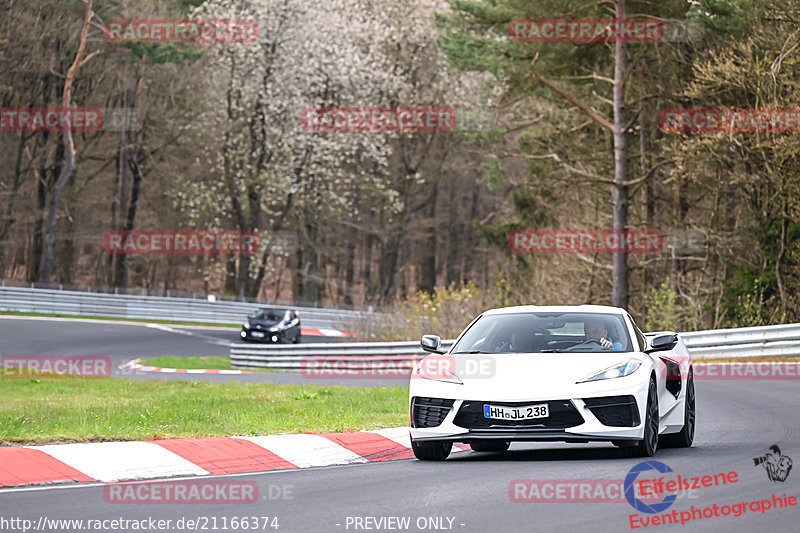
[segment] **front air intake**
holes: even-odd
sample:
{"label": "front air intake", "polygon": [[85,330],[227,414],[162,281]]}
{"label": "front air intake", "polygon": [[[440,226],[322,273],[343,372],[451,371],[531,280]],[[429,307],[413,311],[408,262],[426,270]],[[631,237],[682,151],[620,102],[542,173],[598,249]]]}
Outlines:
{"label": "front air intake", "polygon": [[635,397],[630,395],[624,396],[616,396],[593,398],[584,398],[583,400],[586,406],[592,413],[603,425],[613,427],[637,427],[640,423],[639,412]]}
{"label": "front air intake", "polygon": [[411,406],[412,412],[412,428],[430,428],[440,426],[445,418],[451,410],[454,404],[454,399],[447,399],[423,397],[413,397]]}

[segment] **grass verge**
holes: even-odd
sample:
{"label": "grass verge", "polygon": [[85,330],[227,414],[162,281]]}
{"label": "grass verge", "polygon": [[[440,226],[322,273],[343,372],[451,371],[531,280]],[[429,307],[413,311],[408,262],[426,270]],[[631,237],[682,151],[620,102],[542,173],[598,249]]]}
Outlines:
{"label": "grass verge", "polygon": [[160,357],[151,357],[141,358],[139,364],[143,365],[166,368],[193,369],[224,369],[228,370],[231,369],[230,360],[228,357],[188,357],[166,356]]}
{"label": "grass verge", "polygon": [[358,387],[229,382],[225,383],[175,381],[152,381],[102,378],[94,379],[69,378],[63,379],[4,379],[0,376],[0,443],[6,445],[35,444],[62,442],[93,442],[111,440],[144,440],[170,438],[315,432],[331,432],[401,426],[407,424],[408,389],[404,386],[386,387]]}
{"label": "grass verge", "polygon": [[[138,364],[164,368],[189,369],[202,369],[229,370],[233,370],[228,357],[191,357],[163,356],[161,357],[153,357],[141,358]],[[248,368],[247,370],[253,372],[280,372],[279,370],[268,368]]]}
{"label": "grass verge", "polygon": [[10,311],[0,311],[0,316],[4,315],[9,316],[63,318],[93,320],[101,320],[123,322],[148,323],[171,325],[179,325],[234,328],[239,329],[243,326],[240,324],[229,323],[196,322],[184,321],[164,320],[131,318],[96,315],[81,315],[49,313]]}

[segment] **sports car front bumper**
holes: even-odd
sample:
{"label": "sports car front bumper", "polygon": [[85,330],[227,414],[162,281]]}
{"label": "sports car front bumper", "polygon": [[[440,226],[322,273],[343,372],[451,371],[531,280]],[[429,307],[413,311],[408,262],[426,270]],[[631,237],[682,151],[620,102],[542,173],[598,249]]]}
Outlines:
{"label": "sports car front bumper", "polygon": [[[415,387],[411,401],[411,438],[416,441],[445,440],[457,442],[491,439],[514,441],[563,441],[570,442],[638,440],[643,437],[646,402],[649,380],[640,382],[624,378],[627,383],[624,388],[604,388],[597,384],[585,384],[585,391],[580,391],[578,396],[569,397],[483,398],[475,400],[462,398],[445,398],[433,396],[418,396],[422,392],[434,394],[452,390],[460,386],[441,383]],[[546,418],[523,421],[512,421],[484,418],[482,414],[483,406],[487,404],[511,407],[547,403],[550,415]]]}

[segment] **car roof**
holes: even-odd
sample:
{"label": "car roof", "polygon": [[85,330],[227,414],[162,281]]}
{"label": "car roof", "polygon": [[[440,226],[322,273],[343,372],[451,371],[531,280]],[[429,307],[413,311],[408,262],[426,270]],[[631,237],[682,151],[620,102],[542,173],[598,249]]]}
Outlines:
{"label": "car roof", "polygon": [[626,314],[627,312],[622,308],[616,307],[584,304],[586,305],[568,306],[538,306],[532,305],[516,306],[492,309],[482,313],[486,315],[539,312],[575,312],[586,313],[609,314]]}

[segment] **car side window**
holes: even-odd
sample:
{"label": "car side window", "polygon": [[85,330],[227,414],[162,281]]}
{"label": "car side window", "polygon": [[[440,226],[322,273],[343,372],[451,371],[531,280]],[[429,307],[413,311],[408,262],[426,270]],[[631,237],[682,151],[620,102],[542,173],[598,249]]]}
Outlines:
{"label": "car side window", "polygon": [[635,331],[638,340],[641,347],[641,351],[644,351],[647,347],[647,343],[645,338],[643,334],[640,329],[636,326]]}
{"label": "car side window", "polygon": [[633,325],[634,333],[640,348],[639,351],[644,351],[647,346],[646,341],[643,334],[634,321],[630,315],[627,315],[628,321],[629,319],[632,325]]}

